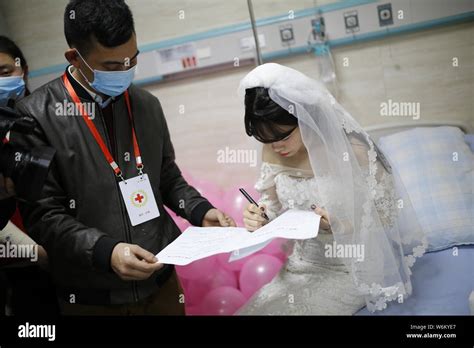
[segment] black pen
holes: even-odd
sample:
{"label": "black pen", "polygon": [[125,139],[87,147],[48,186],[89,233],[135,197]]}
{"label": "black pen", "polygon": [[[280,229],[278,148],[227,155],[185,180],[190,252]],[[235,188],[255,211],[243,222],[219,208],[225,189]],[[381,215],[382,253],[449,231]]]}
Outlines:
{"label": "black pen", "polygon": [[[259,207],[258,203],[242,188],[239,188],[239,191],[246,197],[249,202]],[[269,220],[269,217],[263,211],[263,217],[268,220]]]}

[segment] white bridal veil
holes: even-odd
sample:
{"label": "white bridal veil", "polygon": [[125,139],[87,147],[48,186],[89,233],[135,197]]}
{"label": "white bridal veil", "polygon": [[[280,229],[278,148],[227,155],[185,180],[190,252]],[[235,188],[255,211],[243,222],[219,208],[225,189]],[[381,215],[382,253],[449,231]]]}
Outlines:
{"label": "white bridal veil", "polygon": [[385,309],[388,301],[403,302],[406,297],[411,294],[410,268],[418,257],[424,254],[427,243],[407,194],[396,173],[368,135],[353,118],[335,99],[321,83],[308,77],[293,69],[274,63],[268,63],[255,68],[242,80],[239,89],[239,95],[244,96],[246,89],[257,87],[267,88],[271,99],[296,117],[315,177],[331,177],[337,185],[319,188],[319,192],[326,192],[325,207],[329,214],[332,230],[336,244],[346,246],[363,246],[364,254],[363,259],[343,255],[343,259],[351,273],[357,289],[365,296],[368,309],[372,311]]}

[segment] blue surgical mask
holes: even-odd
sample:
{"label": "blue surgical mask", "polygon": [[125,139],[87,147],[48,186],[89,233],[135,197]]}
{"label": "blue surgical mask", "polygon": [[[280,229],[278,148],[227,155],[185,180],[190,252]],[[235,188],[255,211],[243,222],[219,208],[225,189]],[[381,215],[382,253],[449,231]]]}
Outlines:
{"label": "blue surgical mask", "polygon": [[0,106],[4,106],[7,105],[9,99],[15,100],[24,96],[25,92],[25,83],[23,79],[23,74],[22,76],[18,76],[0,77]]}
{"label": "blue surgical mask", "polygon": [[92,88],[99,92],[109,96],[115,97],[125,92],[129,87],[133,81],[136,68],[136,66],[124,71],[103,71],[92,69],[79,52],[77,51],[79,55],[84,62],[93,73],[94,75],[94,79],[92,83],[88,81],[84,74],[79,70],[83,76]]}

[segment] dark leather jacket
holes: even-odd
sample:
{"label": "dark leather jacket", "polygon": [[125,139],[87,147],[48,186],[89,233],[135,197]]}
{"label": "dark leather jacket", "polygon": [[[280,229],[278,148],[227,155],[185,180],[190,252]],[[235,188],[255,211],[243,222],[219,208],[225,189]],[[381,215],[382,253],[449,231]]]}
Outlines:
{"label": "dark leather jacket", "polygon": [[[195,225],[201,225],[203,216],[213,206],[184,180],[175,161],[175,156],[166,121],[159,100],[146,91],[132,85],[129,89],[135,128],[144,166],[144,172],[148,175],[161,216],[132,228],[118,186],[118,180],[81,116],[64,116],[58,113],[59,104],[72,100],[64,86],[62,79],[58,78],[48,83],[17,103],[16,108],[21,114],[33,117],[37,120],[38,126],[33,135],[11,134],[11,142],[23,146],[49,145],[57,150],[43,193],[43,198],[35,204],[22,204],[20,208],[26,229],[31,237],[48,251],[51,270],[59,294],[68,301],[86,304],[115,304],[134,303],[152,294],[168,277],[172,270],[169,265],[144,281],[122,281],[110,268],[110,258],[113,248],[121,241],[138,245],[155,254],[179,236],[179,229],[164,208],[164,204]],[[124,98],[120,96],[112,103],[115,146],[116,160],[126,179],[137,176],[133,151],[131,128]],[[96,104],[96,112],[93,122],[109,147],[111,143],[100,107]],[[76,81],[73,87],[83,102],[92,101],[90,97]],[[130,160],[126,162],[126,153],[130,154]]]}

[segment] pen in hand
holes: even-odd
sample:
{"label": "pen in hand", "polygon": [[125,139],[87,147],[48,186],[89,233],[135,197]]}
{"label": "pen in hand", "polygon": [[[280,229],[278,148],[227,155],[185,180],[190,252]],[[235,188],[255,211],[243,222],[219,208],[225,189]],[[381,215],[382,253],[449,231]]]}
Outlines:
{"label": "pen in hand", "polygon": [[[242,188],[239,188],[239,190],[245,197],[249,202],[259,207],[258,203]],[[263,217],[267,220],[269,220],[269,217],[263,211]]]}

